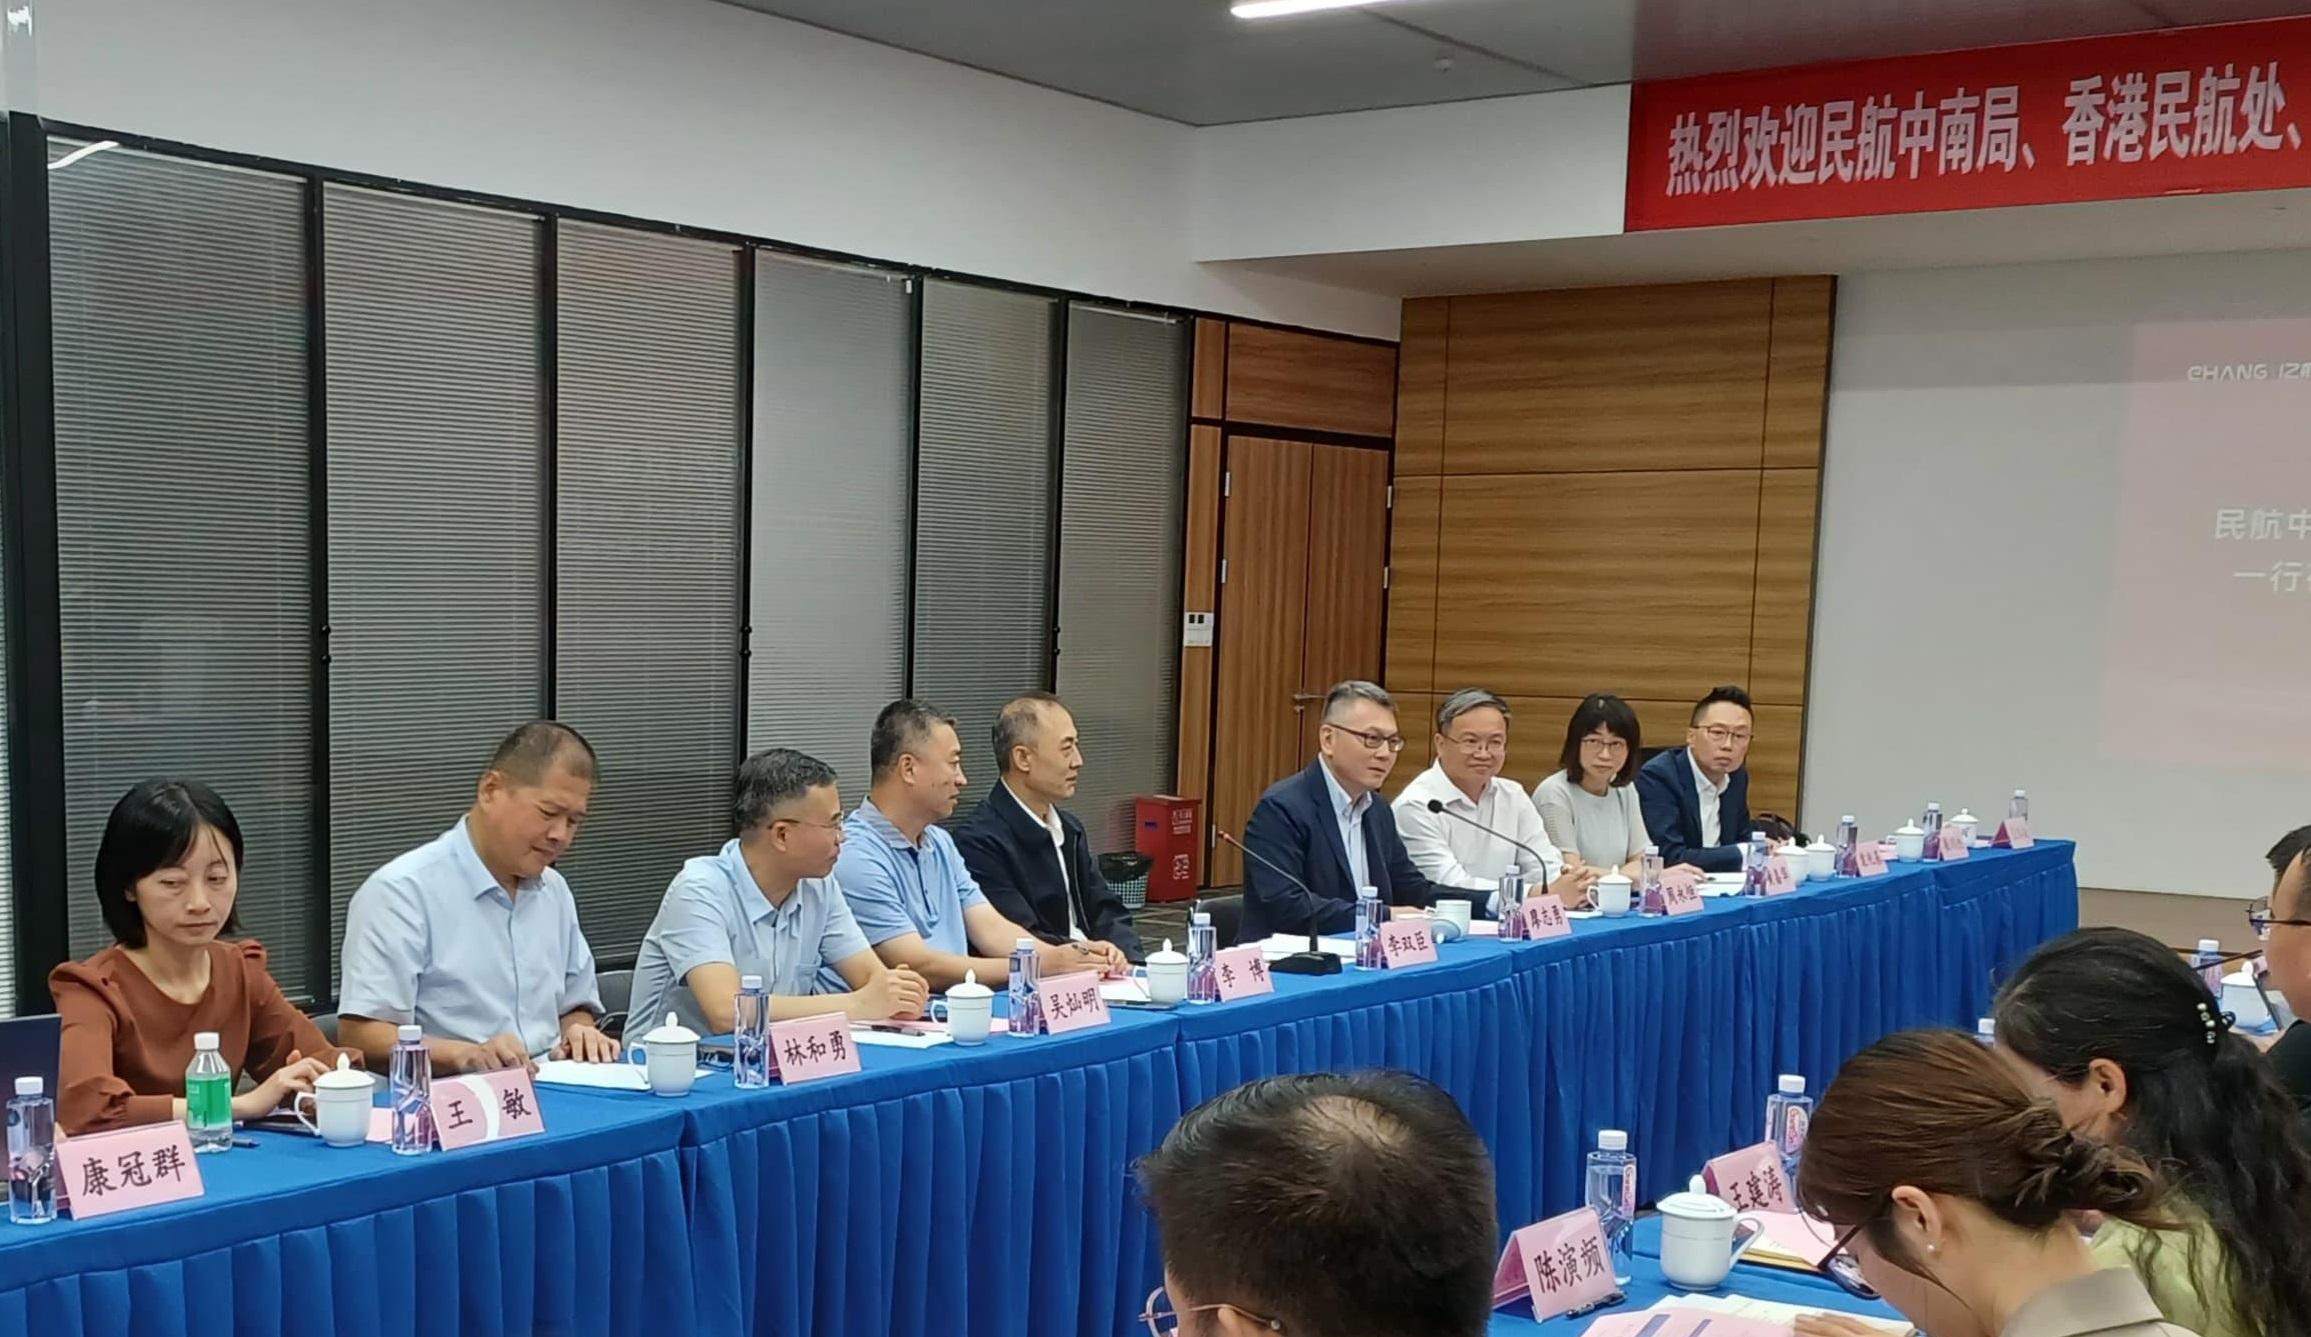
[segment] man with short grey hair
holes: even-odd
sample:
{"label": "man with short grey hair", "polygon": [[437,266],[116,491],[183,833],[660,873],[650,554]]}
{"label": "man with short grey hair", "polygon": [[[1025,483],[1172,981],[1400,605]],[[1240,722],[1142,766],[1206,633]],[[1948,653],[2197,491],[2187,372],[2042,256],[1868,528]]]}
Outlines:
{"label": "man with short grey hair", "polygon": [[[762,977],[773,1021],[836,1011],[862,1022],[919,1017],[929,990],[924,978],[908,968],[885,966],[862,934],[832,873],[844,840],[844,823],[835,771],[824,762],[794,750],[775,748],[756,753],[739,766],[734,785],[733,822],[739,834],[714,855],[690,859],[669,887],[637,957],[629,1033],[638,1035],[671,1014],[702,1035],[730,1032],[742,974]],[[848,990],[825,987],[829,978]]]}
{"label": "man with short grey hair", "polygon": [[1351,680],[1335,685],[1326,697],[1319,734],[1319,756],[1303,772],[1271,785],[1258,802],[1244,830],[1245,846],[1255,857],[1245,860],[1245,899],[1239,942],[1257,942],[1274,933],[1344,932],[1354,927],[1358,887],[1372,886],[1387,904],[1426,907],[1434,902],[1434,889],[1409,858],[1388,805],[1375,799],[1404,745],[1390,694],[1370,682]]}
{"label": "man with short grey hair", "polygon": [[1511,711],[1500,697],[1482,688],[1465,688],[1448,696],[1438,709],[1433,746],[1435,761],[1400,792],[1393,805],[1399,832],[1414,864],[1436,886],[1467,892],[1496,913],[1499,881],[1511,867],[1519,868],[1530,886],[1555,891],[1568,907],[1585,904],[1598,873],[1578,868],[1566,871],[1567,861],[1546,835],[1536,805],[1522,786],[1500,777],[1506,758]]}

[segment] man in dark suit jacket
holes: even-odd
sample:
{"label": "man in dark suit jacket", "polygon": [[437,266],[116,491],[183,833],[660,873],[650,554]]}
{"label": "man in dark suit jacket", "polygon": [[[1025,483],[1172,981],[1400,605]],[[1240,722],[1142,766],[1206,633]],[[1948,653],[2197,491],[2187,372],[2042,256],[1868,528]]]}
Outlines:
{"label": "man in dark suit jacket", "polygon": [[994,908],[1047,941],[1063,944],[1071,939],[1110,943],[1136,963],[1145,957],[1129,911],[1105,881],[1089,848],[1084,823],[1058,805],[1075,794],[1082,763],[1076,726],[1065,706],[1049,693],[1033,692],[1014,698],[1000,710],[993,732],[1000,781],[966,820],[951,831],[971,874]]}
{"label": "man in dark suit jacket", "polygon": [[1644,764],[1636,780],[1642,815],[1648,832],[1667,865],[1687,864],[1711,872],[1740,871],[1743,866],[1743,846],[1751,832],[1745,759],[1754,733],[1750,696],[1738,686],[1721,686],[1708,693],[1693,709],[1685,747],[1661,753]]}
{"label": "man in dark suit jacket", "polygon": [[1320,756],[1303,772],[1272,785],[1260,799],[1243,833],[1247,849],[1294,874],[1308,889],[1303,890],[1254,857],[1244,861],[1245,897],[1238,942],[1255,943],[1274,933],[1352,932],[1358,885],[1374,885],[1385,904],[1428,907],[1437,893],[1412,862],[1398,834],[1389,805],[1377,795],[1403,746],[1392,698],[1375,684],[1352,680],[1335,686],[1326,698],[1319,735]]}

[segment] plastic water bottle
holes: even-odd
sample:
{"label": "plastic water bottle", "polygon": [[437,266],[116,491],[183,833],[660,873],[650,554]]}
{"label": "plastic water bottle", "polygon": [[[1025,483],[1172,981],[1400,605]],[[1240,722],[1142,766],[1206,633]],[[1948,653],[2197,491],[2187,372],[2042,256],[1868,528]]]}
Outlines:
{"label": "plastic water bottle", "polygon": [[1978,1019],[1975,1034],[1977,1041],[1987,1047],[1996,1046],[1996,1024],[1994,1018],[1986,1016]]}
{"label": "plastic water bottle", "polygon": [[1641,916],[1666,914],[1663,886],[1665,863],[1657,845],[1647,844],[1642,852],[1640,869],[1639,912]]}
{"label": "plastic water bottle", "polygon": [[1633,1228],[1637,1199],[1637,1168],[1635,1156],[1628,1149],[1628,1134],[1622,1130],[1606,1129],[1598,1132],[1597,1149],[1586,1155],[1585,1204],[1597,1212],[1611,1253],[1616,1286],[1630,1285],[1633,1254]]}
{"label": "plastic water bottle", "polygon": [[1030,936],[1016,939],[1009,964],[1008,1007],[1008,1031],[1015,1036],[1042,1034],[1042,1020],[1040,1004],[1035,994],[1038,971],[1037,941]]}
{"label": "plastic water bottle", "polygon": [[1769,1096],[1766,1105],[1766,1137],[1781,1153],[1787,1182],[1795,1186],[1799,1157],[1809,1128],[1815,1102],[1806,1092],[1805,1078],[1798,1074],[1780,1074],[1776,1092]]}
{"label": "plastic water bottle", "polygon": [[1219,1001],[1218,975],[1216,969],[1216,932],[1209,911],[1199,911],[1192,913],[1188,941],[1189,977],[1188,1001],[1199,1003],[1211,1003]]}
{"label": "plastic water bottle", "polygon": [[2219,998],[2223,989],[2224,959],[2219,939],[2203,938],[2198,940],[2192,966],[2197,970],[2209,991]]}
{"label": "plastic water bottle", "polygon": [[215,1153],[230,1150],[232,1139],[232,1101],[233,1075],[219,1051],[220,1039],[216,1032],[198,1032],[195,1036],[195,1056],[186,1073],[186,1121],[195,1153]]}
{"label": "plastic water bottle", "polygon": [[2007,812],[2008,819],[2020,819],[2027,823],[2029,816],[2029,801],[2025,789],[2017,788],[2013,793]]}
{"label": "plastic water bottle", "polygon": [[1744,877],[1742,896],[1762,896],[1766,894],[1765,878],[1767,861],[1770,856],[1770,841],[1763,831],[1753,831],[1750,835],[1744,854]]}
{"label": "plastic water bottle", "polygon": [[30,1225],[48,1223],[56,1218],[54,1167],[55,1113],[53,1102],[44,1094],[43,1077],[26,1075],[15,1080],[15,1095],[7,1107],[6,1123],[9,1164],[9,1216],[13,1224]]}
{"label": "plastic water bottle", "polygon": [[1942,810],[1938,802],[1928,802],[1918,824],[1924,833],[1922,861],[1940,861],[1938,836],[1943,823]]}
{"label": "plastic water bottle", "polygon": [[770,1070],[768,1036],[768,998],[761,975],[748,974],[741,977],[740,989],[734,1000],[733,1025],[733,1074],[735,1087],[743,1089],[766,1088],[770,1083]]}
{"label": "plastic water bottle", "polygon": [[1525,920],[1519,908],[1527,894],[1527,883],[1520,865],[1512,863],[1500,878],[1493,908],[1499,924],[1499,937],[1505,940],[1523,940],[1525,936]]}
{"label": "plastic water bottle", "polygon": [[430,1110],[430,1051],[420,1025],[406,1024],[399,1026],[389,1068],[389,1097],[391,1113],[391,1149],[399,1155],[420,1155],[432,1150],[434,1132]]}
{"label": "plastic water bottle", "polygon": [[1383,919],[1382,905],[1376,888],[1371,886],[1359,886],[1355,924],[1356,965],[1361,968],[1376,969],[1384,966],[1379,937],[1379,929]]}
{"label": "plastic water bottle", "polygon": [[1841,817],[1835,840],[1835,875],[1840,876],[1857,876],[1859,872],[1858,863],[1858,848],[1859,844],[1858,823],[1854,815],[1846,814]]}

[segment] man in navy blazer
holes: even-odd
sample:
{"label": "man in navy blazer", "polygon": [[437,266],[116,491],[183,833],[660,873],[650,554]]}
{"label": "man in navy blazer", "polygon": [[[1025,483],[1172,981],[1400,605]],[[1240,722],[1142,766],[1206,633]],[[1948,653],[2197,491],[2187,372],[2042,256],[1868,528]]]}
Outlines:
{"label": "man in navy blazer", "polygon": [[1059,804],[1075,795],[1083,762],[1073,715],[1051,693],[1036,691],[1017,696],[1000,710],[992,732],[1000,780],[966,820],[951,832],[972,876],[995,909],[1048,942],[1088,941],[1110,943],[1135,963],[1145,957],[1129,911],[1106,881],[1089,847],[1084,824]]}
{"label": "man in navy blazer", "polygon": [[1370,682],[1346,681],[1332,688],[1325,701],[1319,735],[1320,755],[1305,771],[1271,785],[1258,802],[1243,834],[1246,848],[1299,878],[1304,890],[1256,857],[1244,860],[1245,896],[1238,942],[1255,944],[1273,933],[1345,933],[1353,930],[1358,885],[1374,885],[1385,904],[1425,907],[1433,904],[1436,892],[1412,862],[1398,834],[1390,807],[1377,796],[1404,745],[1390,694]]}
{"label": "man in navy blazer", "polygon": [[1708,693],[1693,709],[1685,747],[1661,753],[1644,764],[1636,781],[1643,820],[1666,865],[1689,864],[1708,872],[1741,871],[1744,845],[1751,831],[1745,764],[1754,729],[1750,698],[1739,686],[1721,686]]}

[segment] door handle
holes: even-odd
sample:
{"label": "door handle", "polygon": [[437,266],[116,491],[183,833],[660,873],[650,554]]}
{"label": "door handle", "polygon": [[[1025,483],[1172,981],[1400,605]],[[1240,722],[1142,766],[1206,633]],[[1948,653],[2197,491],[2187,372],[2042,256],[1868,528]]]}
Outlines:
{"label": "door handle", "polygon": [[1314,693],[1294,692],[1292,696],[1293,708],[1296,714],[1304,715],[1306,709],[1309,704],[1323,701],[1327,697],[1327,693]]}

